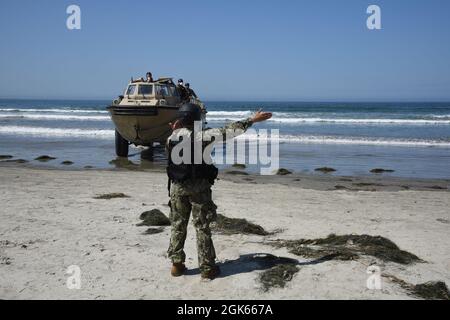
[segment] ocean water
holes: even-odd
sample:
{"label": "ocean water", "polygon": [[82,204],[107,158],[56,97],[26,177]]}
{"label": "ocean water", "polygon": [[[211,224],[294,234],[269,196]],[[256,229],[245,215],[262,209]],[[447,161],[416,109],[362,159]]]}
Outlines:
{"label": "ocean water", "polygon": [[[247,117],[260,108],[274,113],[273,118],[267,122],[255,125],[255,129],[278,129],[280,136],[280,166],[297,172],[314,173],[315,168],[325,166],[334,167],[337,175],[369,175],[372,168],[382,168],[396,170],[388,175],[406,177],[429,178],[450,178],[450,103],[343,103],[271,102],[212,102],[206,102],[208,126],[215,127]],[[100,168],[108,168],[115,165],[109,162],[115,159],[114,144],[114,127],[105,108],[111,101],[88,101],[0,100],[0,154],[9,154],[15,157],[30,160],[32,164],[67,168],[59,163],[64,160],[74,161],[72,168],[81,168],[88,165]],[[141,160],[139,147],[130,149],[130,161],[143,166],[163,165],[166,159],[161,149],[157,151],[154,165]],[[58,159],[42,164],[32,160],[42,154],[54,155]],[[250,166],[249,171],[257,171],[259,166]]]}

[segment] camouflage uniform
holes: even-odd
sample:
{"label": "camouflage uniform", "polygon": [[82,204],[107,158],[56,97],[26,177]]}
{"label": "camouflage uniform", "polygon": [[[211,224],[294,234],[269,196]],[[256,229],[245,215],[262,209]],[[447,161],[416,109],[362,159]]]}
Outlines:
{"label": "camouflage uniform", "polygon": [[[216,219],[216,211],[217,207],[212,200],[211,191],[211,183],[204,179],[190,180],[182,182],[172,182],[170,195],[171,207],[170,218],[172,226],[170,243],[168,251],[168,255],[173,263],[185,263],[184,245],[187,233],[187,227],[191,211],[193,223],[197,234],[197,247],[199,268],[203,272],[207,272],[215,266],[215,261],[216,255],[211,236],[210,223]],[[253,123],[247,118],[246,120],[234,122],[229,125],[222,128],[204,130],[202,134],[204,146],[210,144],[210,137],[215,136],[221,136],[223,141],[234,137],[245,132]],[[189,129],[183,128],[184,134],[191,134]]]}

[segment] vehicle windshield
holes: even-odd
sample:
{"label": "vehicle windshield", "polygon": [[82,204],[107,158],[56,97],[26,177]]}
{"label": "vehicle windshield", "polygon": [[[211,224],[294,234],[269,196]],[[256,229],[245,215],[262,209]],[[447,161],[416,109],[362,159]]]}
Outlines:
{"label": "vehicle windshield", "polygon": [[152,95],[153,93],[153,85],[140,85],[138,88],[138,94],[141,95]]}
{"label": "vehicle windshield", "polygon": [[156,85],[155,92],[159,95],[165,97],[171,97],[176,96],[176,93],[175,86],[165,85]]}
{"label": "vehicle windshield", "polygon": [[135,93],[136,85],[130,85],[127,90],[126,95],[133,95]]}

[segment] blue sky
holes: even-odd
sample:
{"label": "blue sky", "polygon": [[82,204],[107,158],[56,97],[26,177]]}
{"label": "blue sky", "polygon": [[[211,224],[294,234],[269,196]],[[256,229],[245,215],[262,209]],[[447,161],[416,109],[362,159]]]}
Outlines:
{"label": "blue sky", "polygon": [[[151,70],[155,76],[182,77],[190,83],[202,98],[210,100],[390,101],[450,101],[450,0],[408,0],[370,1],[358,0],[258,1],[254,0],[180,1],[128,1],[72,0],[10,1],[0,0],[0,97],[109,99],[121,94],[131,76],[138,77]],[[366,9],[371,4],[380,5],[382,12],[382,30],[371,31],[366,28]],[[80,5],[82,29],[70,31],[66,27],[66,7],[71,4]]]}

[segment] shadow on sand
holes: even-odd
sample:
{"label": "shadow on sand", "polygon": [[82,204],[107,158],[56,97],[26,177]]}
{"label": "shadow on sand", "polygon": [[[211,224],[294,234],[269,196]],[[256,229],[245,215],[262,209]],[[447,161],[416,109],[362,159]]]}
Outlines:
{"label": "shadow on sand", "polygon": [[[264,271],[280,265],[288,265],[286,264],[301,266],[313,265],[333,259],[333,257],[324,257],[310,261],[304,262],[300,262],[295,259],[283,257],[279,257],[268,253],[255,253],[253,254],[245,254],[234,260],[230,260],[217,264],[221,270],[221,275],[217,278],[222,278],[238,274],[256,271]],[[186,271],[185,275],[196,275],[200,274],[199,268],[194,268]]]}

